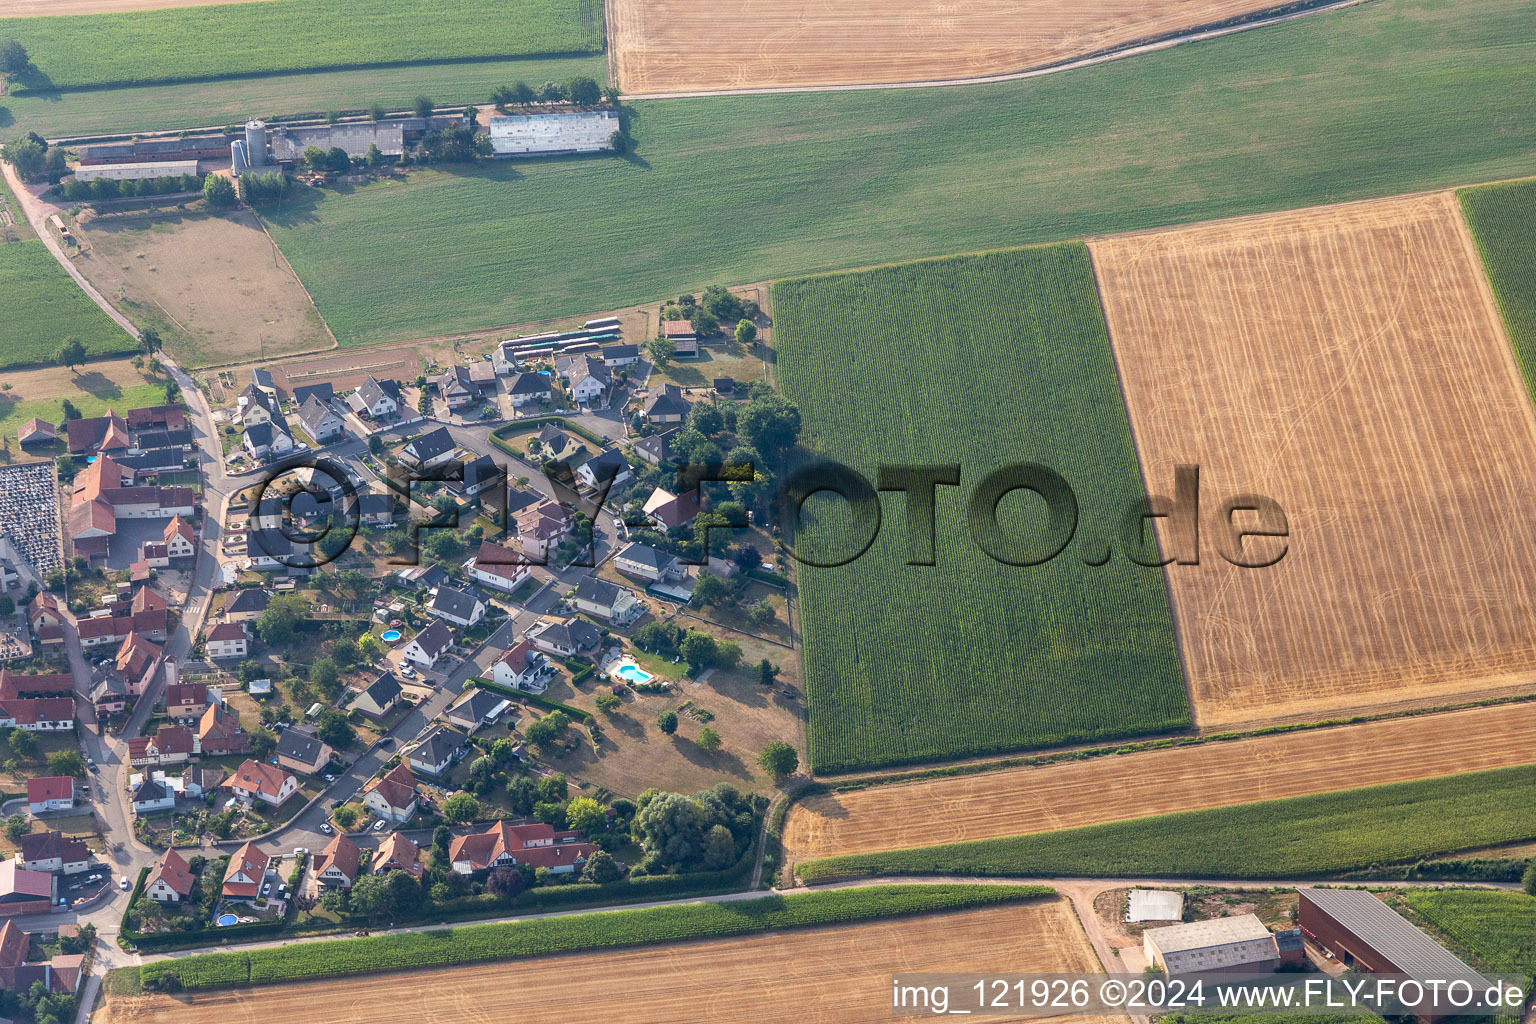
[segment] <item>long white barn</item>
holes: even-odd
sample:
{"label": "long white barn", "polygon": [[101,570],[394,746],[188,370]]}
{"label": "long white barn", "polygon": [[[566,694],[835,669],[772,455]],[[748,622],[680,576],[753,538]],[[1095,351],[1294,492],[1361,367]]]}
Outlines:
{"label": "long white barn", "polygon": [[612,135],[620,128],[619,118],[611,110],[583,112],[501,116],[490,117],[490,135],[494,156],[501,157],[528,155],[601,152],[610,148]]}

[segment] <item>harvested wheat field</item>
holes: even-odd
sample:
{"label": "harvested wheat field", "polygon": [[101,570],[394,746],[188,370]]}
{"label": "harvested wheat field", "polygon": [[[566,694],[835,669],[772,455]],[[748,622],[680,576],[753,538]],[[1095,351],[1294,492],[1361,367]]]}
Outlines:
{"label": "harvested wheat field", "polygon": [[[1439,193],[1102,239],[1090,243],[1143,472],[1153,492],[1171,493],[1175,464],[1200,466],[1202,548],[1200,565],[1169,565],[1166,574],[1197,724],[1205,729],[1536,688],[1536,540],[1522,512],[1536,488],[1536,419],[1455,197]],[[1237,568],[1218,556],[1213,520],[1222,501],[1251,492],[1268,496],[1284,510],[1290,533],[1287,553],[1269,568]],[[1272,537],[1248,542],[1261,558],[1278,550]]]}
{"label": "harvested wheat field", "polygon": [[[736,1024],[741,1021],[843,1024],[904,1020],[890,1011],[892,972],[1093,972],[1101,969],[1069,904],[1060,898],[1014,906],[815,929],[782,931],[745,939],[702,941],[613,952],[586,953],[439,970],[177,996],[108,997],[108,1024],[307,1024],[320,1006],[345,1024],[455,1024],[516,1019],[520,1024],[565,1024],[570,1021],[626,1021]],[[1087,1024],[1088,1017],[1052,1018],[1065,1024]]]}
{"label": "harvested wheat field", "polygon": [[1536,703],[1518,703],[1095,758],[812,796],[794,805],[786,820],[783,842],[786,860],[796,862],[833,856],[991,838],[1381,784],[1536,762],[1531,736],[1536,730]]}
{"label": "harvested wheat field", "polygon": [[724,5],[696,0],[610,0],[610,40],[619,83],[626,92],[644,94],[701,90],[930,81],[978,77],[1038,67],[1276,6],[1275,0],[1097,0],[1087,3],[1064,0],[849,0],[836,4],[786,0],[738,0]]}

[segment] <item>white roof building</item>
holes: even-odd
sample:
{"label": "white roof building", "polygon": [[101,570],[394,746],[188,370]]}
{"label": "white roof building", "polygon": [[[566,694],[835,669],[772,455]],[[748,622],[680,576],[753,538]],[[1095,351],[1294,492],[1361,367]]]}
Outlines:
{"label": "white roof building", "polygon": [[187,174],[197,175],[198,171],[198,161],[194,160],[88,165],[79,166],[74,173],[75,180],[90,181],[99,179],[134,180],[162,177],[180,177]]}
{"label": "white roof building", "polygon": [[1217,973],[1231,971],[1258,972],[1273,969],[1281,960],[1272,934],[1254,914],[1246,914],[1147,930],[1143,933],[1144,951],[1149,965],[1163,969],[1170,977],[1190,973]]}
{"label": "white roof building", "polygon": [[1183,897],[1180,893],[1167,891],[1134,889],[1128,893],[1128,903],[1126,919],[1127,923],[1137,923],[1149,921],[1180,921],[1182,917]]}
{"label": "white roof building", "polygon": [[498,157],[544,154],[599,152],[610,148],[611,137],[620,127],[620,120],[611,110],[568,113],[495,116],[490,118],[490,137],[494,155]]}

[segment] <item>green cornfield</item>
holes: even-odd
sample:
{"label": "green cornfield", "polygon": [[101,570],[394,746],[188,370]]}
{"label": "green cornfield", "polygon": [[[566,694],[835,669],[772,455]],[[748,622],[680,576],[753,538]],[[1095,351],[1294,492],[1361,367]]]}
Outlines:
{"label": "green cornfield", "polygon": [[1536,784],[1536,764],[1372,787],[996,839],[824,859],[796,865],[796,873],[806,882],[828,882],[846,878],[910,875],[1046,877],[1050,876],[1287,879],[1326,877],[1379,864],[1392,864],[1536,838],[1536,803],[1529,798]]}
{"label": "green cornfield", "polygon": [[[881,465],[960,464],[960,486],[937,488],[935,566],[909,565],[905,498],[885,496],[882,526],[871,548],[850,565],[800,569],[811,763],[823,773],[1183,729],[1190,718],[1162,574],[1116,555],[1099,568],[1085,563],[1117,540],[1126,507],[1145,496],[1086,246],[1071,243],[779,282],[772,289],[779,384],[802,411],[806,434],[817,455],[843,463],[874,482]],[[1003,564],[982,551],[972,533],[967,505],[980,480],[997,467],[1025,462],[1041,463],[1065,477],[1076,495],[1080,518],[1075,538],[1056,559],[1030,568]],[[1030,536],[1044,524],[1043,502],[1020,491],[998,504],[999,523],[1008,537]],[[796,540],[803,551],[848,508],[836,499],[811,499],[815,523]]]}
{"label": "green cornfield", "polygon": [[64,339],[73,336],[82,339],[91,358],[135,352],[138,343],[85,295],[59,264],[40,239],[28,238],[0,245],[0,296],[4,296],[5,317],[0,318],[0,368],[52,363]]}
{"label": "green cornfield", "polygon": [[578,950],[620,947],[728,936],[1003,904],[1053,895],[1053,888],[1035,885],[903,885],[584,914],[358,939],[346,939],[232,953],[209,954],[157,961],[141,967],[142,984],[153,989],[168,972],[180,980],[182,988],[216,988],[545,955]]}
{"label": "green cornfield", "polygon": [[1458,196],[1481,257],[1494,295],[1529,392],[1536,399],[1536,178],[1459,190]]}
{"label": "green cornfield", "polygon": [[[257,2],[118,13],[0,19],[0,39],[14,38],[26,48],[37,73],[21,77],[16,85],[26,91],[212,79],[281,72],[461,59],[602,52],[604,45],[601,0],[348,0],[264,0]],[[251,116],[290,111],[251,110]]]}
{"label": "green cornfield", "polygon": [[1519,892],[1461,889],[1415,889],[1405,895],[1406,904],[1448,938],[1458,950],[1470,954],[1478,966],[1496,973],[1536,974],[1536,898]]}

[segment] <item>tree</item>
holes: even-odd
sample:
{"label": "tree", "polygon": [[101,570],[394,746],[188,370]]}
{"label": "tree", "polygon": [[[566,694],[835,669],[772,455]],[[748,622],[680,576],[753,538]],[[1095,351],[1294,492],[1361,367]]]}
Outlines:
{"label": "tree", "polygon": [[30,731],[17,729],[12,731],[8,739],[8,744],[13,755],[20,758],[31,760],[37,754],[37,741],[34,733]]}
{"label": "tree", "polygon": [[711,664],[717,652],[717,643],[713,636],[701,631],[689,631],[679,646],[679,653],[689,666],[690,673],[696,674]]}
{"label": "tree", "polygon": [[544,102],[551,103],[563,101],[566,97],[565,87],[559,83],[548,81],[539,88],[539,99]]}
{"label": "tree", "polygon": [[1522,877],[1522,886],[1523,890],[1527,895],[1536,896],[1536,858],[1531,858]]}
{"label": "tree", "polygon": [[75,405],[68,399],[64,399],[61,403],[61,411],[66,421],[79,419],[83,416]]}
{"label": "tree", "polygon": [[29,832],[29,824],[26,818],[20,814],[11,814],[5,821],[5,829],[8,839],[13,843],[19,843],[20,839]]}
{"label": "tree", "polygon": [[424,95],[418,95],[413,102],[413,110],[416,117],[425,119],[429,118],[433,115],[435,107],[434,101],[430,98]]}
{"label": "tree", "polygon": [[751,320],[742,319],[737,324],[734,334],[737,343],[746,346],[752,345],[757,337],[757,327]]}
{"label": "tree", "polygon": [[53,752],[47,756],[47,767],[51,774],[57,776],[82,776],[85,772],[85,763],[82,756],[77,750],[67,749]]}
{"label": "tree", "polygon": [[447,798],[444,803],[443,812],[445,817],[450,821],[457,823],[465,823],[473,821],[479,816],[481,809],[479,802],[470,794],[466,792],[458,792]]}
{"label": "tree", "polygon": [[[720,577],[707,571],[701,571],[696,579],[695,586],[690,603],[697,607],[718,605],[724,603],[732,597],[732,590],[728,583]],[[722,531],[712,531],[712,536]]]}
{"label": "tree", "polygon": [[522,816],[531,815],[537,796],[533,783],[521,775],[511,779],[507,784],[508,806],[514,815]]}
{"label": "tree", "polygon": [[602,693],[595,697],[594,702],[597,708],[607,714],[614,714],[619,710],[623,702],[619,696],[611,693]]}
{"label": "tree", "polygon": [[567,827],[589,836],[604,830],[607,824],[607,814],[605,809],[596,799],[583,796],[570,801],[566,808]]}
{"label": "tree", "polygon": [[328,693],[339,686],[339,672],[336,662],[329,658],[322,658],[317,660],[311,665],[308,678],[322,693]]}
{"label": "tree", "polygon": [[604,884],[616,881],[623,875],[617,863],[607,851],[598,850],[590,856],[581,874],[581,881],[596,884]]}
{"label": "tree", "polygon": [[658,717],[657,724],[663,733],[670,735],[675,734],[678,724],[678,716],[674,711],[668,710],[662,712]]}
{"label": "tree", "polygon": [[24,74],[32,68],[32,62],[25,48],[15,40],[9,38],[0,43],[0,75],[13,77]]}
{"label": "tree", "polygon": [[309,611],[309,602],[303,595],[294,593],[276,595],[270,599],[267,607],[256,620],[256,632],[268,646],[282,647],[290,644],[294,636],[296,625]]}
{"label": "tree", "polygon": [[758,764],[777,780],[792,774],[797,770],[799,763],[798,754],[792,745],[782,741],[774,741],[766,746],[758,758]]}
{"label": "tree", "polygon": [[265,759],[275,748],[277,740],[273,732],[263,727],[249,732],[248,741],[251,752],[259,759]]}
{"label": "tree", "polygon": [[24,180],[31,180],[40,176],[44,171],[46,164],[46,150],[34,140],[22,138],[13,141],[0,149],[0,158],[12,164]]}
{"label": "tree", "polygon": [[356,732],[343,713],[336,710],[326,710],[319,718],[317,732],[318,737],[332,748],[339,749],[351,748],[356,742]]}
{"label": "tree", "polygon": [[711,336],[719,330],[719,322],[714,316],[702,308],[695,308],[689,318],[689,323],[695,333],[702,337]]}
{"label": "tree", "polygon": [[536,785],[535,791],[539,799],[544,801],[559,802],[565,801],[568,793],[568,784],[566,776],[562,773],[556,773],[541,778]]}
{"label": "tree", "polygon": [[588,76],[577,76],[572,78],[565,88],[571,102],[579,106],[593,106],[599,103],[602,98],[601,88],[595,80]]}
{"label": "tree", "polygon": [[334,809],[331,816],[336,825],[344,831],[350,831],[356,823],[358,818],[358,811],[354,806],[344,805]]}
{"label": "tree", "polygon": [[526,741],[538,747],[543,747],[562,737],[569,725],[569,718],[564,712],[557,710],[525,727],[524,734]]}
{"label": "tree", "polygon": [[766,454],[780,454],[787,451],[797,442],[801,429],[800,411],[795,405],[773,393],[750,401],[737,417],[737,432],[748,440],[758,452]]}
{"label": "tree", "polygon": [[304,150],[303,155],[305,162],[312,171],[320,172],[326,169],[327,157],[326,151],[316,146],[310,145]]}
{"label": "tree", "polygon": [[676,354],[676,343],[667,337],[659,335],[650,341],[648,346],[651,359],[655,365],[665,367]]}
{"label": "tree", "polygon": [[212,206],[219,208],[226,208],[234,206],[238,200],[233,182],[226,176],[214,173],[209,173],[204,180],[203,192],[205,200]]}
{"label": "tree", "polygon": [[8,595],[0,595],[0,617],[13,615],[15,609],[15,600]]}
{"label": "tree", "polygon": [[377,169],[382,166],[384,159],[384,155],[374,142],[370,144],[363,157],[363,161],[366,166],[371,169]]}
{"label": "tree", "polygon": [[693,862],[700,855],[703,840],[702,809],[694,799],[679,793],[660,793],[644,803],[637,812],[632,828],[633,832],[645,841],[648,848],[663,864],[681,865]]}
{"label": "tree", "polygon": [[505,900],[514,898],[526,889],[526,881],[521,870],[514,866],[504,866],[491,871],[487,878],[486,888],[492,895]]}
{"label": "tree", "polygon": [[370,116],[373,121],[383,121],[387,116],[387,109],[380,103],[375,102],[370,109]]}
{"label": "tree", "polygon": [[696,741],[699,747],[707,752],[713,753],[721,747],[722,739],[716,730],[709,726],[703,726]]}
{"label": "tree", "polygon": [[689,425],[706,437],[712,437],[720,433],[725,428],[724,419],[718,406],[711,402],[701,402],[694,405],[689,413],[688,420]]}
{"label": "tree", "polygon": [[716,824],[709,829],[704,838],[702,854],[702,866],[708,870],[718,870],[728,866],[734,861],[736,856],[735,841],[729,829],[724,824]]}
{"label": "tree", "polygon": [[532,103],[536,98],[535,90],[524,81],[517,81],[511,88],[511,98],[514,103],[524,105]]}
{"label": "tree", "polygon": [[57,363],[66,368],[72,368],[81,365],[85,360],[87,353],[84,343],[77,337],[72,336],[65,339],[56,356]]}
{"label": "tree", "polygon": [[357,879],[351,893],[351,901],[355,910],[373,920],[396,919],[408,916],[418,910],[423,894],[421,888],[409,872],[391,871],[381,875],[365,875]]}
{"label": "tree", "polygon": [[141,330],[139,339],[141,350],[147,355],[151,355],[162,348],[162,339],[156,330],[150,326]]}
{"label": "tree", "polygon": [[339,174],[348,172],[351,168],[351,159],[346,150],[338,146],[328,150],[325,155],[325,167],[329,172]]}

